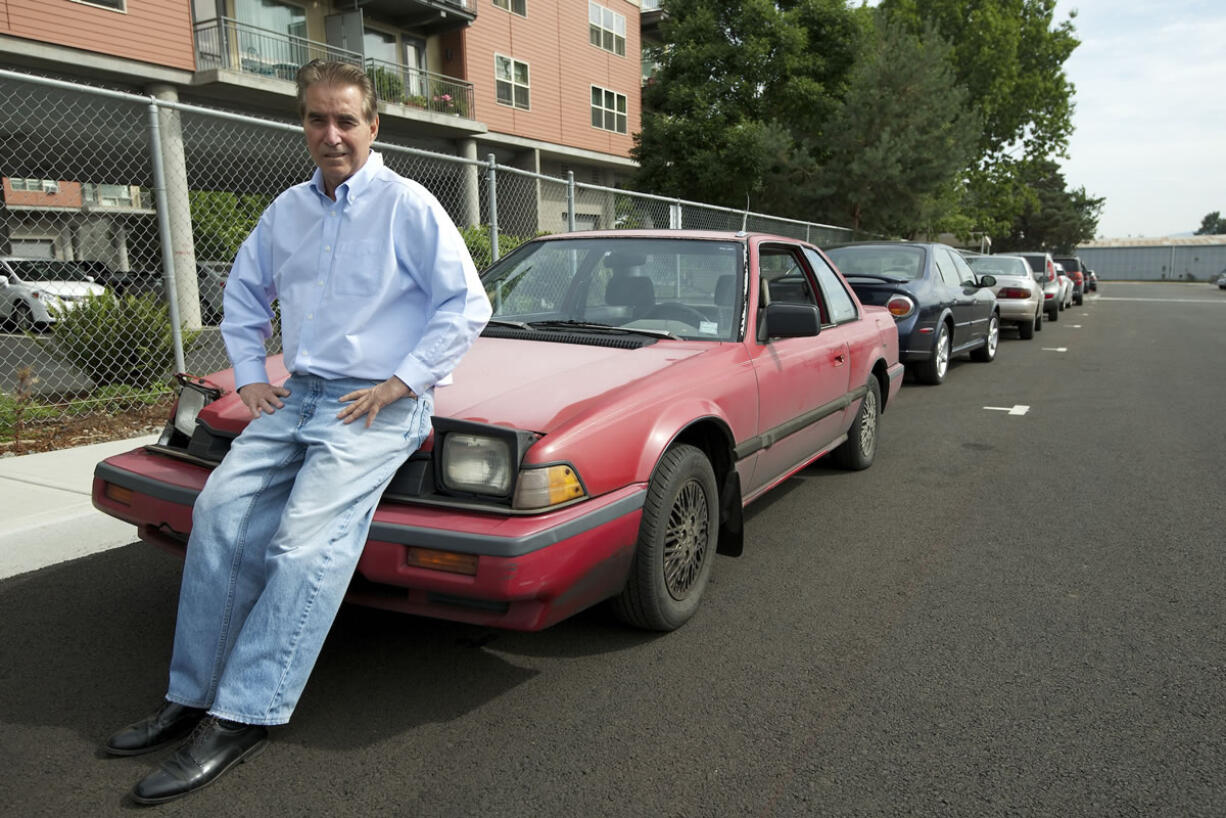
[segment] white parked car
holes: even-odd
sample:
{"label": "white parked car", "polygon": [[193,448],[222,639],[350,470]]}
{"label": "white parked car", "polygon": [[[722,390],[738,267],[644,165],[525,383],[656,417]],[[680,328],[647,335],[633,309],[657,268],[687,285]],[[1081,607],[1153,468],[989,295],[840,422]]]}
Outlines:
{"label": "white parked car", "polygon": [[1071,278],[1067,274],[1064,267],[1061,263],[1055,262],[1055,268],[1060,286],[1060,296],[1059,309],[1062,310],[1073,306],[1074,284]]}
{"label": "white parked car", "polygon": [[1036,280],[1027,260],[1019,256],[1003,255],[968,256],[967,261],[977,275],[991,274],[996,280],[996,285],[992,287],[997,297],[997,304],[1002,325],[1011,323],[1017,325],[1021,339],[1032,339],[1035,332],[1042,329],[1044,310],[1044,293],[1041,283]]}
{"label": "white parked car", "polygon": [[0,321],[22,330],[32,330],[44,328],[57,320],[60,313],[70,309],[90,295],[103,295],[107,290],[75,262],[46,259],[33,259],[2,257],[0,261]]}

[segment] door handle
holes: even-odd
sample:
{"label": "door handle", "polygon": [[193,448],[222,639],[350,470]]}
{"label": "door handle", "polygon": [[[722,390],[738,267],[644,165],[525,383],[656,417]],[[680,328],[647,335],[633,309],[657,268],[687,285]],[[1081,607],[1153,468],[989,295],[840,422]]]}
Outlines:
{"label": "door handle", "polygon": [[846,362],[846,356],[843,354],[839,354],[834,357],[834,364],[836,367],[844,365]]}

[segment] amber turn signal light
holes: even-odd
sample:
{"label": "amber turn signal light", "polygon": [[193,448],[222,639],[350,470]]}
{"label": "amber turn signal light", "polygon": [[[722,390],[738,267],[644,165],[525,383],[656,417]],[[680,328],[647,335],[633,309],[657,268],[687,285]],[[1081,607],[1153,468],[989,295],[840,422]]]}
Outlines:
{"label": "amber turn signal light", "polygon": [[105,483],[104,494],[105,497],[118,503],[129,506],[131,505],[133,494],[132,490],[112,483]]}
{"label": "amber turn signal light", "polygon": [[406,563],[411,566],[473,576],[477,573],[478,556],[474,555],[415,547],[408,547],[406,555]]}

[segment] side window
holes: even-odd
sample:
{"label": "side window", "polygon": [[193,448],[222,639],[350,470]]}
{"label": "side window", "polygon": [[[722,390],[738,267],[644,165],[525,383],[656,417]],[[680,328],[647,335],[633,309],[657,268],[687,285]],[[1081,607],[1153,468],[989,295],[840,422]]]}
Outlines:
{"label": "side window", "polygon": [[945,251],[950,255],[953,260],[957,274],[960,280],[959,285],[975,287],[976,277],[972,269],[962,256],[961,254],[951,250]]}
{"label": "side window", "polygon": [[829,306],[829,321],[837,324],[857,318],[857,310],[842,281],[834,271],[816,251],[806,248],[805,254],[818,279],[818,283]]}
{"label": "side window", "polygon": [[774,247],[764,245],[759,247],[759,265],[765,298],[763,303],[779,303],[820,306],[809,277],[806,273],[798,253],[799,248]]}
{"label": "side window", "polygon": [[947,286],[956,287],[960,286],[956,270],[953,265],[953,262],[943,248],[935,247],[927,251],[933,255],[933,262],[941,279]]}

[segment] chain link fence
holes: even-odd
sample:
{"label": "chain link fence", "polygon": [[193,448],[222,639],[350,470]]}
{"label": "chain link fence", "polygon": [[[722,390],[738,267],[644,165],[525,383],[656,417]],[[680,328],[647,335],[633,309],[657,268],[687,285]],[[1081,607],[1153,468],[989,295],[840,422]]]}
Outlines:
{"label": "chain link fence", "polygon": [[[0,69],[0,177],[4,177],[0,222],[0,441],[11,436],[14,423],[56,423],[81,413],[113,413],[171,400],[175,372],[205,373],[229,366],[219,332],[225,276],[239,246],[275,195],[309,177],[315,170],[298,126],[146,96],[123,93]],[[431,190],[462,230],[479,269],[536,235],[574,230],[651,228],[764,231],[824,243],[854,239],[850,230],[643,194],[497,164],[492,155],[482,162],[378,141],[387,166]],[[280,352],[279,337],[274,330],[268,352]]]}

